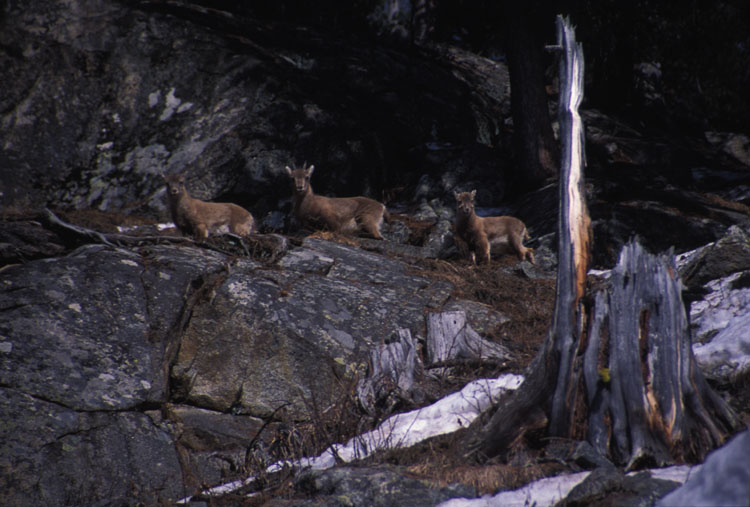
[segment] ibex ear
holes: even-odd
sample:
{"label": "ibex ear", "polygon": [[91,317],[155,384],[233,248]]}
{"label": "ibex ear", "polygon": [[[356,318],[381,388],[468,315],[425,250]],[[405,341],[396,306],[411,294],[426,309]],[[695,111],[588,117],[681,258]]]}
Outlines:
{"label": "ibex ear", "polygon": [[292,169],[288,166],[286,166],[285,169],[286,172],[291,178],[292,174]]}
{"label": "ibex ear", "polygon": [[308,175],[308,176],[312,174],[315,166],[314,165],[310,165],[307,171]]}
{"label": "ibex ear", "polygon": [[459,200],[459,192],[455,191],[454,192],[454,198],[457,200]]}
{"label": "ibex ear", "polygon": [[475,189],[471,191],[471,198],[474,199],[476,195],[476,189]]}

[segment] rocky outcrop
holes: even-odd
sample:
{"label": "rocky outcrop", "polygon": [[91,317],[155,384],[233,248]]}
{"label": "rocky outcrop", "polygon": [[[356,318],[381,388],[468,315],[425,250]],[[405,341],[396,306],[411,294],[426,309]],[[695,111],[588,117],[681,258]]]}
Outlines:
{"label": "rocky outcrop", "polygon": [[196,307],[186,327],[172,371],[173,394],[189,403],[217,410],[267,417],[283,406],[289,417],[297,419],[310,415],[312,401],[324,408],[339,394],[341,380],[356,372],[363,372],[370,348],[401,328],[410,329],[414,335],[424,336],[424,311],[438,308],[447,300],[452,286],[407,274],[405,264],[332,242],[309,239],[280,261],[281,270],[258,270],[255,264],[238,263],[210,288],[210,298]]}
{"label": "rocky outcrop", "polygon": [[[0,280],[0,381],[6,427],[1,464],[5,499],[67,500],[90,503],[109,498],[171,499],[243,466],[250,442],[269,437],[280,415],[290,420],[311,419],[313,409],[324,411],[342,396],[342,387],[364,372],[371,349],[401,328],[424,340],[426,311],[437,310],[451,299],[452,284],[409,273],[409,264],[350,246],[309,238],[274,265],[194,246],[152,244],[131,249],[97,244],[81,246],[66,256],[43,259],[6,267]],[[135,494],[128,484],[138,485]]]}
{"label": "rocky outcrop", "polygon": [[[2,387],[0,391],[0,411],[3,415],[3,423],[0,429],[0,499],[4,505],[108,505],[114,503],[141,501],[145,503],[156,503],[161,500],[178,498],[184,491],[180,461],[170,424],[159,422],[158,413],[108,410],[88,411],[78,410],[25,393],[26,388]],[[59,383],[70,381],[69,377],[59,376]],[[8,364],[9,358],[4,354],[3,363]],[[82,391],[82,397],[89,397]]]}
{"label": "rocky outcrop", "polygon": [[[198,198],[228,200],[243,205],[261,218],[287,204],[290,193],[287,178],[279,173],[285,165],[306,160],[318,166],[317,192],[394,198],[406,181],[441,170],[447,164],[477,181],[484,174],[496,174],[496,159],[487,147],[503,137],[501,110],[508,111],[508,77],[504,65],[457,49],[413,55],[321,35],[311,28],[254,19],[242,6],[202,7],[199,2],[125,2],[114,0],[74,0],[63,5],[50,0],[7,3],[0,26],[0,62],[5,70],[0,82],[5,91],[0,107],[4,142],[0,148],[0,190],[7,205],[36,208],[41,202],[60,207],[88,208],[166,217],[159,173],[186,172],[189,190]],[[491,185],[495,196],[503,195],[504,183],[499,178]],[[442,146],[442,138],[461,148]],[[417,89],[421,99],[412,100]]]}
{"label": "rocky outcrop", "polygon": [[175,305],[174,296],[182,297],[176,290],[161,292],[163,283],[177,274],[173,269],[144,269],[141,256],[132,252],[93,245],[75,251],[67,257],[37,261],[6,269],[2,281],[2,317],[4,333],[4,360],[0,368],[4,386],[80,411],[126,410],[164,400],[168,381],[164,361],[168,341],[165,332],[174,322],[176,314],[165,309]]}
{"label": "rocky outcrop", "polygon": [[[192,251],[159,247],[140,252],[89,244],[74,251],[69,256],[36,261],[4,269],[1,285],[2,359],[0,363],[0,382],[6,394],[3,415],[17,424],[3,442],[6,450],[2,476],[9,479],[3,491],[21,505],[47,499],[51,504],[89,502],[131,496],[133,485],[139,489],[136,498],[172,498],[182,490],[182,474],[171,426],[161,421],[156,410],[168,400],[169,363],[173,348],[172,329],[179,321],[186,291],[204,273],[221,267],[220,255],[200,250]],[[23,424],[26,419],[34,420],[35,424]]]}

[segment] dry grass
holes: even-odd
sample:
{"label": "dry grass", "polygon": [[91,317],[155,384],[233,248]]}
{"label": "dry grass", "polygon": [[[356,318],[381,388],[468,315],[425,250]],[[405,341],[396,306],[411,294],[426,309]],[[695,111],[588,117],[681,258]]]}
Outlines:
{"label": "dry grass", "polygon": [[453,260],[449,261],[433,259],[421,261],[416,273],[426,277],[441,278],[448,281],[454,285],[453,297],[480,302],[509,317],[509,321],[496,327],[486,338],[507,347],[516,354],[521,367],[527,366],[543,342],[550,326],[554,307],[555,283],[554,279],[531,279],[514,272],[514,267],[518,262],[514,256],[505,256],[491,261],[489,265],[473,266],[468,260]]}
{"label": "dry grass", "polygon": [[458,483],[474,487],[479,495],[496,493],[500,491],[517,489],[533,481],[559,473],[564,467],[551,463],[523,466],[507,464],[470,465],[439,468],[433,465],[434,461],[428,461],[420,465],[409,467],[408,471],[418,478],[432,480],[442,487]]}
{"label": "dry grass", "polygon": [[518,450],[523,459],[511,460],[507,463],[489,463],[480,465],[473,461],[464,457],[464,442],[468,430],[461,430],[454,433],[433,438],[409,448],[386,451],[363,461],[367,464],[374,465],[382,463],[403,467],[407,474],[417,479],[428,481],[441,487],[459,483],[476,488],[478,494],[492,494],[502,490],[510,490],[518,488],[540,478],[556,475],[566,469],[562,464],[543,460],[540,452],[524,447]]}

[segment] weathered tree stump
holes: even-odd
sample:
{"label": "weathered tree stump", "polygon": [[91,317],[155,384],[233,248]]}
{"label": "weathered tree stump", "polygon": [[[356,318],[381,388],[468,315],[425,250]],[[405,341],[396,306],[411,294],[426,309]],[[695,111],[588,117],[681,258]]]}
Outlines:
{"label": "weathered tree stump", "polygon": [[674,461],[700,461],[707,452],[721,443],[731,430],[738,428],[739,420],[722,399],[711,390],[697,366],[692,351],[687,315],[681,297],[682,285],[671,253],[659,256],[650,255],[636,242],[631,242],[621,250],[618,264],[612,271],[607,288],[595,293],[588,323],[588,340],[583,349],[582,365],[588,411],[588,439],[600,453],[610,455],[630,469],[643,464],[665,465]]}
{"label": "weathered tree stump", "polygon": [[[367,376],[358,382],[357,391],[360,404],[370,415],[390,413],[399,400],[410,400],[415,377],[421,372],[422,364],[418,355],[416,342],[407,329],[399,329],[397,338],[373,348],[370,353]],[[425,367],[432,370],[444,370],[454,366],[473,365],[482,365],[505,366],[512,358],[510,352],[503,346],[485,340],[468,324],[464,311],[450,311],[438,313],[429,313],[426,317],[427,326]]]}
{"label": "weathered tree stump", "polygon": [[[367,377],[358,382],[357,391],[359,400],[362,407],[371,415],[375,415],[375,405],[383,403],[392,404],[403,398],[408,398],[414,383],[415,371],[419,363],[416,343],[408,329],[399,329],[398,334],[398,340],[383,344],[371,350]],[[386,413],[390,413],[390,408],[386,408]]]}
{"label": "weathered tree stump", "polygon": [[693,357],[686,313],[681,298],[681,286],[672,255],[652,256],[634,242],[624,248],[607,286],[592,295],[587,295],[586,288],[591,239],[590,221],[583,191],[583,130],[577,110],[582,98],[583,56],[567,20],[558,17],[558,42],[563,55],[560,66],[561,89],[560,120],[563,151],[560,181],[558,229],[558,272],[553,323],[543,346],[528,368],[525,382],[504,400],[469,445],[469,452],[487,456],[500,455],[529,430],[545,428],[553,436],[588,440],[599,452],[630,469],[649,464],[660,465],[676,461],[698,461],[741,425],[738,417],[708,386]]}
{"label": "weathered tree stump", "polygon": [[461,311],[454,311],[450,312],[432,313],[427,315],[427,336],[426,345],[427,367],[433,367],[450,366],[454,364],[458,364],[462,361],[479,363],[483,362],[504,365],[511,360],[511,354],[506,348],[500,345],[483,339],[467,322],[465,313]]}

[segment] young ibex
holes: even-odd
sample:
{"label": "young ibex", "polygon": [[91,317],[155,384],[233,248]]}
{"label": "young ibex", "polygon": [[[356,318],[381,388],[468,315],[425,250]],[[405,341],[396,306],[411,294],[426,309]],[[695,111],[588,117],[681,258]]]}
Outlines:
{"label": "young ibex", "polygon": [[307,167],[291,169],[288,165],[285,170],[293,182],[294,197],[293,212],[298,223],[321,227],[337,233],[351,233],[361,229],[378,239],[384,239],[380,231],[383,219],[389,217],[384,205],[372,199],[365,197],[331,198],[314,194],[310,183],[310,179],[314,169],[313,164]]}
{"label": "young ibex", "polygon": [[534,261],[533,250],[523,246],[523,240],[530,240],[525,224],[520,220],[512,216],[489,217],[478,217],[475,213],[474,201],[476,190],[470,192],[454,193],[457,203],[455,228],[456,236],[468,246],[472,262],[476,264],[476,253],[479,257],[479,261],[489,263],[491,249],[496,253],[505,252],[511,250],[516,252],[521,261],[527,258],[533,265]]}
{"label": "young ibex", "polygon": [[173,221],[180,231],[184,233],[192,233],[198,240],[204,240],[208,237],[209,232],[221,234],[230,232],[240,236],[246,236],[254,232],[255,222],[251,214],[243,208],[233,203],[221,203],[205,202],[190,196],[185,186],[185,176],[181,174],[172,174],[164,176],[167,187],[169,205]]}

